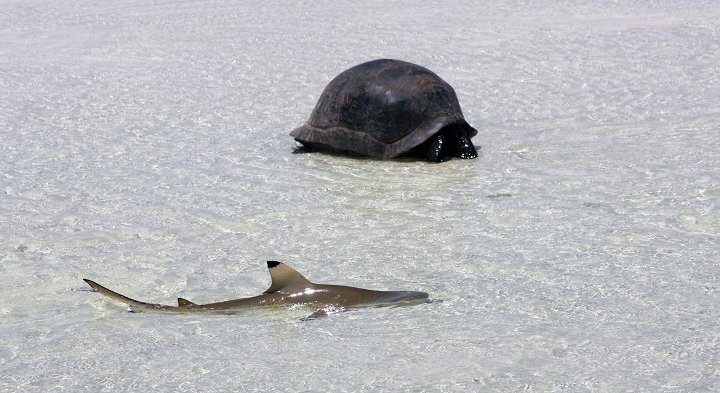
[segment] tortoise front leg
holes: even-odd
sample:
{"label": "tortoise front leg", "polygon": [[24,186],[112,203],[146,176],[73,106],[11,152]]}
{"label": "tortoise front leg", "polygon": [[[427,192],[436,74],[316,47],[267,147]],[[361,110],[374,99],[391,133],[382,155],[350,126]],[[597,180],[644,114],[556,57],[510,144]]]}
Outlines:
{"label": "tortoise front leg", "polygon": [[473,159],[478,156],[477,151],[469,138],[465,135],[461,134],[458,139],[457,146],[457,157],[463,159]]}
{"label": "tortoise front leg", "polygon": [[444,147],[445,143],[445,135],[442,133],[438,133],[434,138],[427,151],[426,156],[426,161],[432,163],[437,163],[442,162],[445,157]]}

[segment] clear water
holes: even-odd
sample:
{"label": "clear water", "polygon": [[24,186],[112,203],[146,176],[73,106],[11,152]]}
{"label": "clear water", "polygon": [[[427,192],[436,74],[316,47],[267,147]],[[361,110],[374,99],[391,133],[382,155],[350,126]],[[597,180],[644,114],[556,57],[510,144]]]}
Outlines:
{"label": "clear water", "polygon": [[[714,1],[522,1],[417,3],[289,2],[183,1],[11,1],[0,1],[0,391],[631,391],[719,391],[720,385],[720,6]],[[323,87],[337,72],[378,56],[399,58],[427,66],[455,86],[468,121],[481,131],[474,141],[483,148],[480,159],[432,165],[418,162],[365,160],[315,154],[292,154],[294,143],[287,133],[306,119]],[[84,276],[139,299],[171,304],[178,295],[200,303],[256,295],[270,284],[264,260],[286,261],[314,281],[380,289],[424,290],[440,302],[404,308],[362,309],[304,323],[307,310],[265,310],[238,316],[176,316],[127,313],[124,306],[85,290]]]}

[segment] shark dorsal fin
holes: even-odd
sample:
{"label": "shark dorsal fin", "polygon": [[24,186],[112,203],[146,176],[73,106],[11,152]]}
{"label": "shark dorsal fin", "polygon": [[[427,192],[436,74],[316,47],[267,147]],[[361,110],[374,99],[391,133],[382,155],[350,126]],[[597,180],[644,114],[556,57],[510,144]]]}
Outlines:
{"label": "shark dorsal fin", "polygon": [[267,263],[271,277],[272,282],[270,288],[263,293],[268,294],[287,288],[300,287],[313,284],[294,269],[280,262],[274,261],[268,261]]}
{"label": "shark dorsal fin", "polygon": [[186,299],[182,298],[177,298],[178,306],[180,308],[188,308],[196,305],[196,304]]}

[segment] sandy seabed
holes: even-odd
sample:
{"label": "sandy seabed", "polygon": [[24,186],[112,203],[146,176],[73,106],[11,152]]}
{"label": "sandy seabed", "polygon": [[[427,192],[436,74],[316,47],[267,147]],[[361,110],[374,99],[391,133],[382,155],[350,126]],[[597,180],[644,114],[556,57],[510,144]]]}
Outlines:
{"label": "sandy seabed", "polygon": [[[139,1],[0,1],[0,392],[395,391],[666,392],[720,390],[720,5],[714,1],[642,1],[351,2]],[[414,161],[381,161],[315,154],[292,154],[295,144],[288,132],[306,120],[324,86],[343,69],[381,57],[404,59],[430,68],[454,86],[467,120],[477,129],[481,158],[433,165]],[[315,281],[379,289],[423,290],[436,301],[414,307],[362,309],[304,322],[308,309],[270,310],[227,316],[129,314],[126,307],[87,291],[84,276],[137,298],[170,304],[179,296],[203,303],[254,295],[268,288],[265,260],[283,260]]]}

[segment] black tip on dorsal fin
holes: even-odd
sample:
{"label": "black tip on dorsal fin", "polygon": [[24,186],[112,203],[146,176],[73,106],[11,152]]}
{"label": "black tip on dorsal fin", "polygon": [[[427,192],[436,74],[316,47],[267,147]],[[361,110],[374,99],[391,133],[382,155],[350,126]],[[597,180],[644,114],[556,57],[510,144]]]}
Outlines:
{"label": "black tip on dorsal fin", "polygon": [[190,306],[195,306],[196,304],[186,299],[182,298],[177,298],[178,306],[178,307],[183,308],[192,307]]}
{"label": "black tip on dorsal fin", "polygon": [[270,272],[272,282],[270,288],[263,293],[267,294],[272,293],[282,289],[296,287],[312,285],[312,283],[299,273],[287,265],[277,261],[266,261]]}

